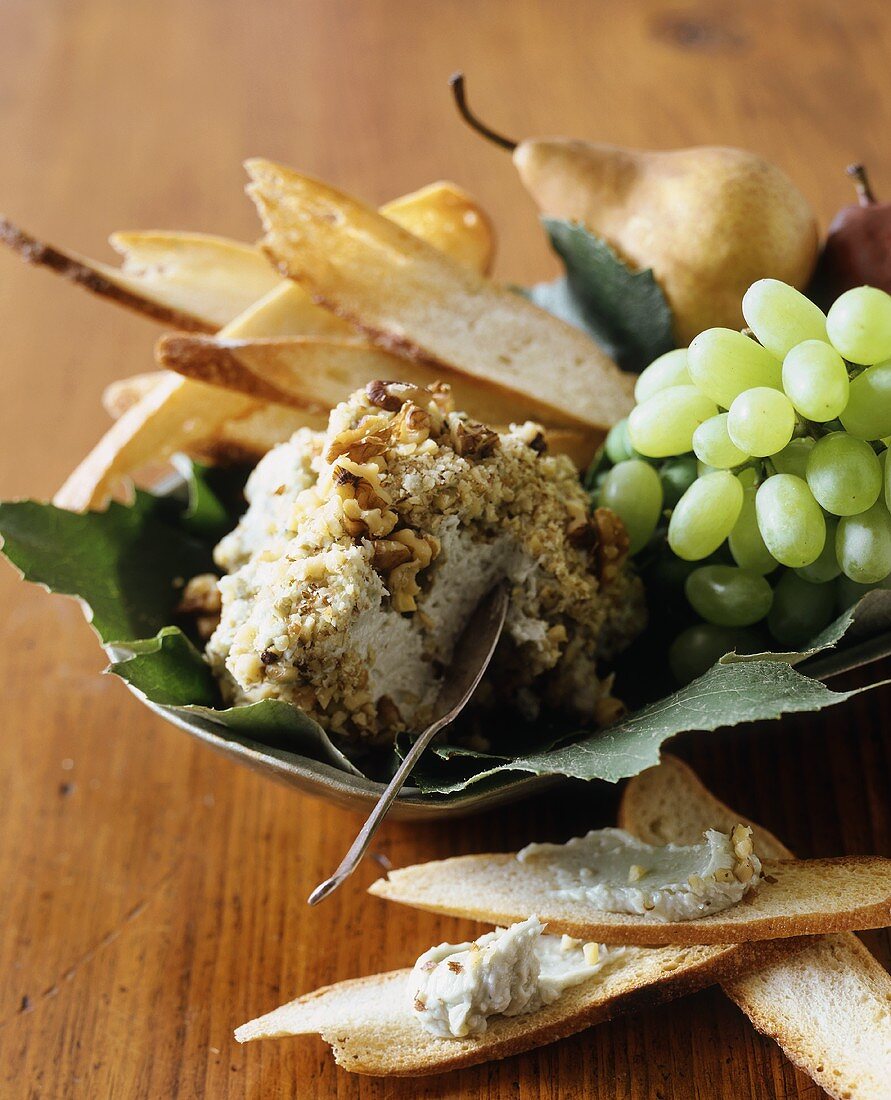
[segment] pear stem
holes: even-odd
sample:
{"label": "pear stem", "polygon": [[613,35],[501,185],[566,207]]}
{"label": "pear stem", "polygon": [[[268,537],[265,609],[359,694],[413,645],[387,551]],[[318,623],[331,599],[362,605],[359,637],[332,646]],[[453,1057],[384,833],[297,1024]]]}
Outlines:
{"label": "pear stem", "polygon": [[461,116],[469,126],[488,140],[512,153],[516,148],[518,143],[494,131],[480,120],[476,115],[471,112],[466,100],[465,81],[463,72],[457,71],[449,79],[449,84],[452,90],[457,108]]}
{"label": "pear stem", "polygon": [[865,167],[863,164],[855,163],[848,166],[846,169],[847,174],[853,179],[858,198],[860,207],[868,207],[876,204],[876,199],[869,183]]}

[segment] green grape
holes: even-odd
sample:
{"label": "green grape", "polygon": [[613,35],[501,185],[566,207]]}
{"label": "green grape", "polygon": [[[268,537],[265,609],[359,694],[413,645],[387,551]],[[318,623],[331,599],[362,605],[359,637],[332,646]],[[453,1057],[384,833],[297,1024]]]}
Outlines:
{"label": "green grape", "polygon": [[713,328],[700,333],[692,342],[688,350],[688,369],[693,382],[702,392],[726,410],[740,393],[754,387],[769,387],[781,390],[781,365],[778,359],[754,340],[734,330],[723,328]]}
{"label": "green grape", "polygon": [[882,471],[879,459],[868,443],[851,437],[843,432],[834,432],[818,440],[808,459],[806,480],[817,502],[827,511],[839,516],[850,516],[864,511],[875,503],[882,490]]}
{"label": "green grape", "polygon": [[748,326],[755,334],[762,345],[778,357],[783,359],[793,347],[805,341],[827,339],[826,318],[821,309],[792,286],[774,279],[761,279],[750,286],[742,300],[742,312]]}
{"label": "green grape", "polygon": [[891,576],[876,584],[861,584],[850,579],[842,573],[835,581],[836,609],[837,613],[841,614],[859,602],[860,599],[871,591],[891,588]]}
{"label": "green grape", "polygon": [[850,386],[846,364],[837,351],[826,342],[818,340],[808,340],[791,349],[783,362],[782,373],[783,388],[797,411],[803,416],[813,421],[823,423],[837,418],[845,408],[848,402]]}
{"label": "green grape", "polygon": [[844,517],[840,520],[836,534],[836,554],[843,573],[849,578],[862,584],[873,584],[884,580],[891,572],[891,517],[883,502],[878,502],[866,511],[857,515]]}
{"label": "green grape", "polygon": [[768,616],[768,628],[773,637],[781,644],[792,649],[799,649],[815,638],[835,617],[835,589],[832,583],[812,583],[789,571],[782,576],[773,593],[773,603]]}
{"label": "green grape", "polygon": [[692,442],[694,452],[698,459],[715,469],[727,469],[741,465],[748,460],[749,456],[738,448],[729,437],[727,427],[728,413],[720,413],[699,425],[694,432]]}
{"label": "green grape", "polygon": [[827,317],[827,332],[832,345],[850,362],[862,365],[874,364],[891,357],[891,295],[880,289],[862,285],[847,291],[838,298],[829,310]]}
{"label": "green grape", "polygon": [[721,545],[733,529],[742,506],[743,489],[737,478],[727,471],[716,471],[701,477],[691,485],[676,506],[669,522],[668,543],[677,556],[688,561],[700,560],[710,555]]}
{"label": "green grape", "polygon": [[778,564],[767,548],[759,530],[756,513],[756,488],[747,486],[744,490],[743,504],[738,519],[729,536],[729,547],[734,560],[739,567],[755,574],[764,575],[776,569]]}
{"label": "green grape", "polygon": [[687,349],[683,348],[670,351],[658,357],[638,376],[634,390],[635,401],[640,404],[659,391],[679,385],[691,385],[692,381],[687,368]]}
{"label": "green grape", "polygon": [[826,536],[823,549],[818,557],[808,565],[794,570],[800,578],[814,584],[821,584],[834,579],[841,573],[835,550],[835,540],[838,521],[834,516],[826,515],[824,519],[826,524]]}
{"label": "green grape", "polygon": [[843,426],[848,433],[861,439],[878,440],[891,433],[891,360],[878,364],[861,373],[851,382],[848,402],[840,417]]}
{"label": "green grape", "polygon": [[798,568],[811,564],[821,553],[825,544],[826,528],[823,513],[804,480],[793,475],[779,474],[768,478],[756,491],[756,512],[759,528],[767,548],[777,561],[791,568]]}
{"label": "green grape", "polygon": [[757,632],[747,629],[722,627],[707,623],[698,623],[684,630],[674,641],[669,649],[668,658],[671,671],[679,684],[686,684],[702,675],[727,653],[733,652],[746,654],[759,652],[767,647]]}
{"label": "green grape", "polygon": [[644,547],[654,532],[661,514],[663,495],[659,475],[653,466],[640,459],[632,459],[618,463],[607,474],[600,488],[599,503],[615,512],[622,520],[627,530],[630,542],[630,553],[634,554]]}
{"label": "green grape", "polygon": [[699,424],[717,413],[716,405],[691,385],[672,387],[658,392],[632,410],[628,422],[629,433],[632,446],[643,455],[656,458],[683,454],[691,450],[693,433]]}
{"label": "green grape", "polygon": [[745,489],[754,488],[759,484],[763,477],[763,467],[761,463],[747,465],[736,471],[736,475]]}
{"label": "green grape", "polygon": [[672,509],[698,476],[697,462],[693,457],[685,456],[664,463],[660,472],[662,482],[664,507]]}
{"label": "green grape", "polygon": [[796,423],[795,409],[786,395],[774,389],[766,387],[756,387],[739,394],[730,406],[727,423],[727,429],[731,440],[739,449],[750,455],[764,457],[772,455],[786,447],[792,437]]}
{"label": "green grape", "polygon": [[617,422],[609,431],[604,442],[604,452],[609,461],[614,464],[634,458],[641,457],[631,444],[628,427],[628,419],[626,418]]}
{"label": "green grape", "polygon": [[773,595],[771,587],[764,577],[730,565],[707,565],[693,571],[687,579],[685,589],[688,601],[693,608],[703,619],[716,625],[727,626],[750,626],[764,618],[771,606]]}
{"label": "green grape", "polygon": [[887,450],[883,456],[882,463],[884,466],[884,505],[891,512],[891,457]]}
{"label": "green grape", "polygon": [[779,452],[771,456],[771,462],[777,473],[791,474],[802,479],[806,478],[807,461],[816,441],[810,437],[800,437],[794,439]]}

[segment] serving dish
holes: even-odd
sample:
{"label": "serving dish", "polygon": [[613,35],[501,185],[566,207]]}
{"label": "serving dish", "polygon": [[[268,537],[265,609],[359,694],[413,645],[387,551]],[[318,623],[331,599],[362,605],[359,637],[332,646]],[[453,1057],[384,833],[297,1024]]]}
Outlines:
{"label": "serving dish", "polygon": [[[199,715],[187,715],[149,701],[139,690],[128,684],[130,691],[156,715],[230,759],[313,797],[324,799],[346,810],[365,815],[374,806],[385,789],[385,784],[350,772],[319,759],[266,745],[238,734]],[[410,787],[402,789],[390,811],[391,819],[405,821],[457,818],[511,803],[570,781],[560,775],[517,775],[516,779],[502,780],[496,788],[489,790],[484,782],[448,796],[439,798]],[[881,628],[873,633],[877,625],[865,616],[854,624],[849,634],[838,648],[821,653],[801,663],[798,670],[812,677],[824,681],[891,656],[891,631]],[[110,646],[106,650],[113,661],[126,657],[126,651]]]}

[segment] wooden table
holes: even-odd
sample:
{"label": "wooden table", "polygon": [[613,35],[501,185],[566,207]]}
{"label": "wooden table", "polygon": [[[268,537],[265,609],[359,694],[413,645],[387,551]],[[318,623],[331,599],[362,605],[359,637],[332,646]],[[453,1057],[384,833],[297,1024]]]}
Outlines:
{"label": "wooden table", "polygon": [[[754,147],[791,171],[825,218],[850,197],[842,167],[855,156],[868,161],[879,192],[891,193],[887,59],[891,45],[891,14],[880,0],[692,4],[438,0],[308,0],[265,2],[146,0],[4,0],[0,13],[0,203],[19,222],[54,240],[96,255],[113,228],[187,227],[251,238],[257,227],[242,190],[241,159],[257,153],[279,158],[380,201],[440,177],[452,177],[482,197],[501,230],[500,276],[521,282],[554,268],[508,158],[460,126],[448,98],[445,77],[462,65],[478,109],[507,133],[563,132],[625,144],[661,147],[716,142]],[[2,568],[4,732],[0,752],[0,1092],[5,1097],[53,1098],[468,1097],[562,1098],[814,1097],[818,1090],[716,990],[623,1020],[520,1058],[423,1082],[379,1082],[341,1074],[317,1040],[236,1046],[232,1027],[295,994],[349,976],[408,963],[428,945],[465,932],[454,922],[385,905],[362,894],[378,869],[370,862],[334,899],[311,912],[305,894],[335,865],[357,825],[355,818],[238,769],[151,715],[102,669],[101,652],[75,605],[21,585]],[[155,328],[0,256],[2,495],[48,496],[106,425],[97,401],[104,383],[150,366]],[[825,714],[682,740],[676,746],[715,790],[807,855],[891,851],[891,693],[885,688]],[[379,846],[395,864],[552,837],[612,820],[618,792],[594,786],[455,824],[387,827]],[[889,937],[873,933],[864,939],[887,962]]]}

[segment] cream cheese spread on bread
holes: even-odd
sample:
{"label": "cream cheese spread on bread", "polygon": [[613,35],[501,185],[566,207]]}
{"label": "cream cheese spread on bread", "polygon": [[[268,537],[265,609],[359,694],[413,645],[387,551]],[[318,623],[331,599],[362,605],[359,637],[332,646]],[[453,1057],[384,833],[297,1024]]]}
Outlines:
{"label": "cream cheese spread on bread", "polygon": [[707,829],[703,843],[686,846],[673,844],[654,846],[641,841],[622,829],[608,828],[594,831],[563,844],[530,844],[516,855],[521,862],[536,864],[550,872],[554,891],[566,898],[587,902],[600,911],[643,915],[662,922],[694,919],[726,909],[740,901],[759,881],[762,865],[754,852],[751,828],[738,824],[728,834]]}
{"label": "cream cheese spread on bread", "polygon": [[564,990],[587,980],[603,968],[606,961],[622,954],[622,948],[610,949],[564,936],[543,934],[545,926],[534,916],[526,920],[481,936],[475,941],[457,945],[444,943],[425,952],[418,960],[412,972],[409,989],[413,1013],[426,1030],[439,1037],[454,1038],[481,1035],[486,1031],[489,1017],[497,1015],[512,1016],[529,1013],[555,1001]]}

